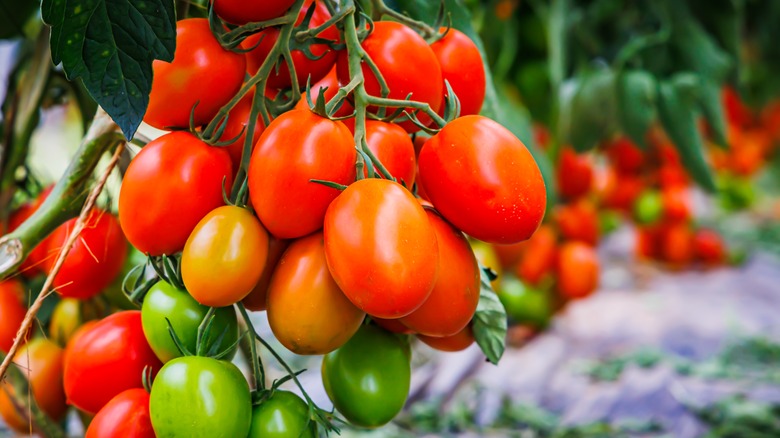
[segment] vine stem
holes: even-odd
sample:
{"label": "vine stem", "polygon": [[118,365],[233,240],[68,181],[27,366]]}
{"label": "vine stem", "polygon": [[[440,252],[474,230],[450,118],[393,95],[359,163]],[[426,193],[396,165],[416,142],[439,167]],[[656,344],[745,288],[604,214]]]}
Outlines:
{"label": "vine stem", "polygon": [[370,0],[373,8],[374,15],[381,18],[382,15],[386,15],[420,32],[425,39],[429,38],[436,34],[436,29],[421,21],[415,20],[388,7],[383,0]]}
{"label": "vine stem", "polygon": [[3,378],[15,355],[25,338],[28,331],[32,324],[44,301],[51,293],[54,278],[60,270],[68,254],[86,225],[87,219],[110,174],[118,162],[125,145],[124,140],[118,144],[110,161],[97,183],[90,193],[73,228],[58,255],[53,268],[46,279],[39,294],[28,310],[18,330],[12,346],[0,365],[0,381]]}

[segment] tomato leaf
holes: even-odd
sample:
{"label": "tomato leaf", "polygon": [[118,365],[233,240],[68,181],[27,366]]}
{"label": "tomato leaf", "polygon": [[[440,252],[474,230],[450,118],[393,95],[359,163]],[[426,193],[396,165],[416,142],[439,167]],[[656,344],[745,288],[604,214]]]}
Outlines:
{"label": "tomato leaf", "polygon": [[0,0],[0,39],[5,39],[23,35],[25,26],[37,9],[37,2],[26,0]]}
{"label": "tomato leaf", "polygon": [[473,319],[472,327],[476,341],[489,361],[496,365],[504,353],[507,331],[507,318],[505,308],[492,288],[490,281],[490,269],[480,266],[481,282],[479,303]]}
{"label": "tomato leaf", "polygon": [[148,104],[152,81],[152,62],[156,59],[171,61],[174,55],[176,34],[174,2],[169,0],[42,0],[42,19],[52,28],[50,41],[53,63],[61,63],[69,80],[81,78],[90,95],[96,100],[121,128],[128,139],[132,138],[143,118]]}
{"label": "tomato leaf", "polygon": [[698,99],[699,105],[706,120],[712,132],[715,144],[723,148],[728,148],[727,130],[723,105],[721,98],[721,87],[713,81],[708,79],[703,79],[699,87]]}
{"label": "tomato leaf", "polygon": [[656,118],[656,99],[657,85],[654,76],[648,72],[641,70],[621,72],[616,81],[616,91],[618,108],[617,115],[623,132],[639,146],[646,149],[646,142],[645,137],[649,128]]}
{"label": "tomato leaf", "polygon": [[617,105],[615,81],[617,77],[611,69],[604,68],[586,74],[580,79],[573,97],[570,103],[571,107],[569,111],[570,123],[566,138],[578,152],[586,151],[596,146],[599,141],[608,137],[615,128]]}
{"label": "tomato leaf", "polygon": [[677,58],[682,67],[689,69],[702,75],[711,78],[717,82],[723,82],[732,67],[732,60],[716,41],[691,14],[687,2],[669,2],[673,25],[672,38],[671,42]]}

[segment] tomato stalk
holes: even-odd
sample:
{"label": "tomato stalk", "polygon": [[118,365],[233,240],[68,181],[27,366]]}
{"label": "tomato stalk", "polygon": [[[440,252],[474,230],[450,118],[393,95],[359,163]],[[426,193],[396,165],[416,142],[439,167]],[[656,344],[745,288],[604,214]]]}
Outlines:
{"label": "tomato stalk", "polygon": [[[328,417],[325,411],[318,407],[308,394],[303,386],[300,382],[297,376],[299,373],[293,372],[291,367],[284,360],[273,348],[270,344],[261,337],[256,331],[243,304],[240,301],[237,306],[248,328],[253,339],[250,345],[254,344],[255,340],[260,342],[274,357],[282,366],[300,390],[309,407],[310,417],[325,428],[326,433],[332,431],[339,433],[339,429],[334,425]],[[256,352],[253,352],[253,362],[256,357],[258,364],[262,364]]]}
{"label": "tomato stalk", "polygon": [[380,18],[384,15],[391,17],[394,20],[404,24],[420,33],[425,39],[432,37],[437,33],[436,29],[421,21],[415,20],[403,14],[398,12],[387,6],[383,0],[371,0],[374,18]]}

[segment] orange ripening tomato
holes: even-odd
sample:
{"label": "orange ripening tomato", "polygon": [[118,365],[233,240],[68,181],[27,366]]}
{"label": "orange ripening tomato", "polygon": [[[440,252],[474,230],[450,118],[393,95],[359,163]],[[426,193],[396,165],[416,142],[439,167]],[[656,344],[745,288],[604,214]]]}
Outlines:
{"label": "orange ripening tomato", "polygon": [[0,351],[5,352],[9,351],[12,346],[27,310],[22,300],[26,295],[21,282],[13,278],[4,280],[0,280]]}
{"label": "orange ripening tomato", "polygon": [[439,274],[430,296],[420,307],[399,321],[417,333],[429,336],[452,336],[459,332],[471,321],[479,301],[480,285],[480,273],[476,258],[468,242],[461,232],[453,227],[431,209],[425,210],[435,231],[439,255]]}
{"label": "orange ripening tomato", "polygon": [[412,334],[415,332],[403,324],[400,319],[385,319],[373,317],[371,319],[379,326],[384,329],[391,332],[395,333],[404,334]]}
{"label": "orange ripening tomato", "polygon": [[354,305],[341,291],[329,272],[325,257],[323,234],[318,232],[292,242],[282,257],[275,271],[268,290],[267,309],[269,324],[275,336],[288,350],[301,355],[326,354],[338,348],[349,340],[357,331],[365,317],[365,313]]}
{"label": "orange ripening tomato", "polygon": [[448,124],[424,144],[419,156],[420,182],[433,205],[447,220],[471,237],[490,243],[510,244],[528,239],[538,227],[544,215],[547,201],[545,184],[540,171],[532,155],[521,141],[500,124],[485,117],[475,115],[458,118]]}
{"label": "orange ripening tomato", "polygon": [[716,231],[708,229],[699,229],[694,234],[693,241],[694,251],[696,259],[709,266],[715,266],[723,264],[726,259],[726,252],[725,245],[721,236]]}
{"label": "orange ripening tomato", "polygon": [[[321,91],[326,102],[333,98],[339,92],[339,84],[335,64],[328,73],[321,79],[315,83],[311,84],[310,88],[311,94],[310,96],[312,103],[316,103],[318,97]],[[340,107],[331,115],[334,117],[343,117],[354,113],[354,108],[346,98]],[[305,94],[298,102],[295,107],[297,109],[310,109],[309,104]],[[342,121],[352,132],[354,129],[354,119],[347,119]]]}
{"label": "orange ripening tomato", "polygon": [[[386,21],[376,21],[372,32],[361,44],[364,50],[377,66],[390,91],[388,98],[404,100],[411,95],[411,100],[428,103],[433,111],[438,111],[442,102],[442,72],[435,54],[426,41],[412,29],[398,22]],[[368,94],[374,96],[382,96],[379,82],[368,65],[363,62],[362,69],[365,80],[365,87]],[[340,84],[346,85],[350,80],[347,51],[343,50],[339,55],[337,63],[337,72]],[[399,124],[410,133],[420,131],[419,127],[407,120]],[[418,114],[419,119],[425,126],[432,122],[428,115]],[[407,111],[415,111],[408,107]],[[370,107],[370,111],[376,110]]]}
{"label": "orange ripening tomato", "polygon": [[268,254],[263,272],[259,280],[253,289],[242,301],[247,310],[258,311],[266,310],[267,292],[274,272],[283,254],[289,245],[290,241],[278,239],[269,234]]}
{"label": "orange ripening tomato", "polygon": [[517,276],[532,285],[538,285],[547,275],[551,274],[555,266],[557,251],[557,235],[554,229],[549,225],[546,224],[541,226],[533,236],[528,241],[524,243],[525,247],[523,254],[515,268],[515,272]]}
{"label": "orange ripening tomato", "polygon": [[[479,114],[484,100],[486,85],[485,70],[480,52],[475,43],[464,33],[454,28],[440,28],[439,32],[447,32],[445,36],[431,44],[431,48],[435,54],[441,68],[443,79],[449,83],[453,91],[458,98],[461,106],[460,116]],[[438,113],[443,115],[447,94],[446,85],[442,82],[442,91],[443,99]]]}
{"label": "orange ripening tomato", "polygon": [[639,176],[625,175],[609,172],[606,176],[606,182],[602,194],[602,203],[604,207],[626,212],[631,212],[636,200],[645,189],[646,185],[645,181]]}
{"label": "orange ripening tomato", "polygon": [[659,186],[664,189],[669,188],[684,188],[690,186],[690,178],[688,173],[682,165],[678,164],[663,164],[657,171],[657,175],[656,175]]}
{"label": "orange ripening tomato", "polygon": [[599,233],[599,220],[597,208],[591,201],[583,198],[574,203],[556,206],[554,217],[559,229],[561,235],[564,240],[574,240],[581,241],[594,247],[598,243]]}
{"label": "orange ripening tomato", "polygon": [[563,298],[572,299],[583,298],[592,294],[598,286],[599,278],[599,265],[598,256],[594,248],[582,242],[565,242],[561,247],[558,254],[557,269],[557,290]]}
{"label": "orange ripening tomato", "polygon": [[352,136],[343,123],[322,117],[306,109],[286,112],[275,119],[261,135],[251,159],[248,172],[248,184],[251,201],[259,218],[268,231],[276,237],[285,239],[301,237],[321,229],[327,207],[339,194],[339,190],[310,181],[314,179],[333,182],[346,185],[354,181],[356,153]]}
{"label": "orange ripening tomato", "polygon": [[638,173],[643,167],[646,160],[645,153],[640,149],[630,140],[626,137],[619,137],[608,145],[606,151],[607,156],[618,173],[632,175]]}
{"label": "orange ripening tomato", "polygon": [[769,151],[772,140],[766,132],[755,130],[744,132],[740,135],[739,143],[733,143],[730,151],[731,157],[730,167],[737,175],[749,176],[755,174],[766,162],[765,154]]}
{"label": "orange ripening tomato", "polygon": [[268,20],[279,17],[285,14],[295,2],[295,0],[252,1],[238,0],[211,0],[216,14],[225,21],[238,25],[243,25],[252,22],[259,22]]}
{"label": "orange ripening tomato", "polygon": [[575,200],[587,194],[591,189],[593,181],[593,164],[589,156],[585,154],[578,154],[572,147],[566,147],[561,150],[557,164],[557,178],[559,193],[564,199]]}
{"label": "orange ripening tomato", "polygon": [[[54,279],[53,286],[62,297],[85,299],[93,297],[108,287],[121,272],[128,253],[128,245],[116,216],[109,212],[93,209],[87,218],[85,226],[66,257],[64,262]],[[45,261],[46,272],[51,272],[58,253],[67,240],[77,221],[75,218],[66,222],[55,230],[49,238],[49,254],[56,254]]]}
{"label": "orange ripening tomato", "polygon": [[329,206],[325,217],[324,232],[326,258],[330,272],[344,294],[358,307],[370,315],[388,319],[400,318],[409,314],[421,306],[430,295],[438,275],[439,265],[439,253],[435,231],[424,209],[407,189],[392,181],[380,179],[362,179],[348,186]]}
{"label": "orange ripening tomato", "polygon": [[[410,190],[414,183],[416,174],[416,163],[414,147],[411,139],[403,128],[396,124],[374,120],[366,120],[366,141],[370,150],[386,169],[399,183],[403,183]],[[367,176],[367,170],[364,169],[364,176]],[[379,170],[375,167],[375,172],[379,174]]]}
{"label": "orange ripening tomato", "polygon": [[688,223],[672,223],[670,224],[664,224],[660,232],[660,254],[663,260],[667,262],[674,268],[681,268],[690,265],[694,257],[694,252],[693,233]]}
{"label": "orange ripening tomato", "polygon": [[663,212],[665,220],[671,222],[675,222],[686,221],[690,219],[692,215],[691,201],[687,190],[684,188],[674,187],[676,188],[666,188],[661,192],[663,207]]}
{"label": "orange ripening tomato", "polygon": [[158,129],[181,128],[188,128],[193,107],[197,104],[194,113],[194,125],[199,126],[208,123],[227,102],[239,91],[244,79],[246,68],[246,63],[244,55],[224,49],[211,32],[208,20],[204,18],[189,18],[177,22],[176,52],[171,63],[158,60],[153,61],[153,79],[148,108],[144,117],[145,122]]}
{"label": "orange ripening tomato", "polygon": [[443,337],[435,337],[422,335],[418,335],[418,339],[429,346],[437,350],[448,352],[454,352],[464,350],[474,343],[475,340],[472,329],[470,324],[454,335]]}
{"label": "orange ripening tomato", "polygon": [[[291,50],[292,61],[295,68],[298,89],[305,89],[308,80],[315,83],[324,77],[335,64],[337,54],[327,44],[315,43],[308,47],[315,59],[310,59],[303,51],[296,49]],[[246,54],[247,70],[250,75],[255,75],[270,53],[279,37],[280,31],[278,27],[267,27],[260,32],[247,37],[241,45],[243,49],[251,49]],[[323,24],[331,18],[330,14],[324,1],[306,0],[297,18],[296,26],[300,26],[310,7],[315,7],[308,25],[310,30]],[[267,82],[268,87],[277,89],[288,88],[292,85],[289,68],[285,61],[280,60],[278,65],[271,69]],[[339,38],[339,32],[333,24],[316,35],[317,38],[336,42]]]}
{"label": "orange ripening tomato", "polygon": [[[37,338],[30,341],[19,349],[14,357],[13,362],[28,379],[32,395],[39,408],[54,421],[62,420],[67,408],[63,385],[63,349],[51,341],[41,338]],[[10,382],[3,381],[0,385],[0,413],[6,424],[16,431],[22,433],[30,432],[30,421],[19,414],[11,398],[18,396]]]}

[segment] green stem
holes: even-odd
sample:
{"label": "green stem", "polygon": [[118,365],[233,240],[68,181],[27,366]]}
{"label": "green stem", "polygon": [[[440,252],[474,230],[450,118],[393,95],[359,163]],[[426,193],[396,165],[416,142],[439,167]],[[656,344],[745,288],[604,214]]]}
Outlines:
{"label": "green stem", "polygon": [[[61,427],[39,408],[35,399],[31,396],[28,378],[17,366],[12,366],[8,368],[5,378],[5,382],[10,383],[14,391],[9,391],[7,387],[0,387],[0,390],[5,391],[12,401],[17,412],[23,418],[31,420],[33,424],[33,429],[40,432],[43,436],[56,438],[65,437],[65,433]],[[5,354],[0,351],[0,361],[5,360]]]}
{"label": "green stem", "polygon": [[256,389],[263,390],[266,388],[265,383],[265,374],[262,362],[257,351],[257,334],[246,310],[242,302],[238,302],[237,306],[247,327],[250,332],[249,342],[250,348],[250,353],[252,361],[254,380],[255,378]]}
{"label": "green stem", "polygon": [[386,15],[418,31],[426,39],[431,37],[436,34],[436,29],[421,21],[415,20],[388,7],[383,0],[371,0],[374,14],[380,17]]}
{"label": "green stem", "polygon": [[212,318],[214,317],[216,311],[216,307],[210,307],[203,319],[199,325],[197,330],[196,345],[196,352],[200,356],[205,348],[205,343],[204,338],[206,327],[208,327]]}
{"label": "green stem", "polygon": [[118,127],[104,111],[98,110],[90,128],[65,173],[56,184],[53,190],[39,209],[18,228],[0,239],[0,278],[4,278],[17,269],[31,251],[46,237],[64,222],[78,215],[89,192],[89,186],[93,178],[93,172],[104,153],[123,139]]}
{"label": "green stem", "polygon": [[442,128],[447,122],[432,109],[428,103],[408,100],[394,99],[372,96],[368,96],[367,101],[368,104],[394,108],[411,108],[423,111],[425,113],[430,117]]}
{"label": "green stem", "polygon": [[296,32],[295,35],[296,40],[300,41],[304,41],[305,39],[315,37],[328,28],[339,22],[352,12],[353,8],[344,8],[335,14],[329,19],[320,25],[314,28],[309,28],[309,29]]}

